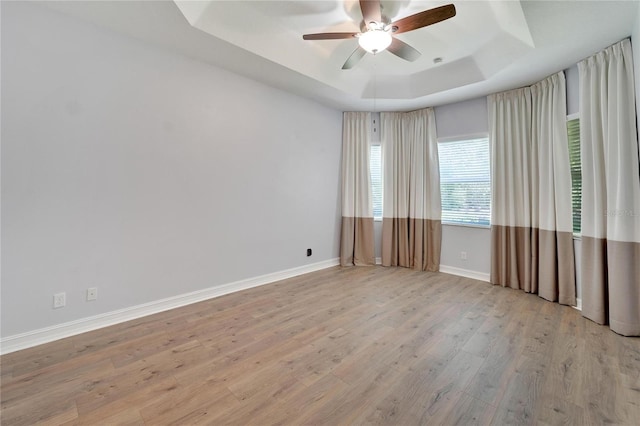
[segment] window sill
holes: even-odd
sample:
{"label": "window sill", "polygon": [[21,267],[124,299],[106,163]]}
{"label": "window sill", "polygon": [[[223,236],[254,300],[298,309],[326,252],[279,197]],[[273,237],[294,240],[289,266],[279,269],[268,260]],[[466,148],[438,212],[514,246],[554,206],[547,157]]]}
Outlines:
{"label": "window sill", "polygon": [[442,225],[450,226],[463,227],[473,228],[480,229],[489,229],[492,227],[489,225],[472,224],[452,223],[446,222],[442,222]]}

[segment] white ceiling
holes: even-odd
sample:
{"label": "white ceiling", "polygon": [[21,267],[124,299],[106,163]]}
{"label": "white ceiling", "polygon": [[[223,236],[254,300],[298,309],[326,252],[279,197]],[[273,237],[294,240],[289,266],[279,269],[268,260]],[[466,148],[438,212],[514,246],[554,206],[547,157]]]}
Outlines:
{"label": "white ceiling", "polygon": [[[351,70],[342,70],[341,66],[357,45],[357,40],[304,41],[301,36],[306,33],[358,31],[362,18],[357,0],[286,0],[282,1],[214,0],[177,0],[173,1],[102,1],[42,2],[46,6],[255,79],[343,110],[371,110],[375,106],[377,110],[407,110],[450,103],[530,84],[574,64],[580,60],[630,35],[639,16],[639,1],[458,1],[382,0],[383,14],[394,20],[444,4],[453,3],[458,11],[456,16],[440,23],[396,36],[420,51],[423,55],[415,62],[407,62],[387,52],[367,56]],[[442,63],[434,64],[435,57],[442,57]]]}

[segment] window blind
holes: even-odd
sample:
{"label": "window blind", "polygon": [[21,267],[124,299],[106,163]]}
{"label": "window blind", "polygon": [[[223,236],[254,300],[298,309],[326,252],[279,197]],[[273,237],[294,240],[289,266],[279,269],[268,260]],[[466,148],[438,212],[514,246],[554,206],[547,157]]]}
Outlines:
{"label": "window blind", "polygon": [[490,158],[488,137],[470,140],[462,140],[438,143],[442,208],[442,223],[471,225],[490,226],[491,185],[490,178]]}
{"label": "window blind", "polygon": [[382,172],[381,149],[381,144],[376,144],[370,146],[370,169],[372,193],[373,205],[373,211],[374,219],[382,219]]}
{"label": "window blind", "polygon": [[579,119],[567,120],[567,125],[569,148],[572,185],[572,202],[573,224],[573,232],[577,234],[581,233],[581,199],[582,187],[580,141],[580,130]]}

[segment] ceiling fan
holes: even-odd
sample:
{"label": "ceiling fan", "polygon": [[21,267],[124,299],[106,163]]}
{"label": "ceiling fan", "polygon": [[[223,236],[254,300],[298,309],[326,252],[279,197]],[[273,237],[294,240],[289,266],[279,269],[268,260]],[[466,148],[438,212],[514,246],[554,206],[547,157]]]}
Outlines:
{"label": "ceiling fan", "polygon": [[360,32],[343,32],[307,34],[303,35],[303,40],[324,40],[358,38],[359,45],[342,66],[342,69],[351,69],[367,52],[375,54],[386,50],[407,61],[414,61],[422,54],[406,43],[392,36],[394,35],[414,30],[446,20],[456,15],[455,5],[450,4],[427,10],[389,23],[382,15],[380,0],[359,0],[363,18]]}

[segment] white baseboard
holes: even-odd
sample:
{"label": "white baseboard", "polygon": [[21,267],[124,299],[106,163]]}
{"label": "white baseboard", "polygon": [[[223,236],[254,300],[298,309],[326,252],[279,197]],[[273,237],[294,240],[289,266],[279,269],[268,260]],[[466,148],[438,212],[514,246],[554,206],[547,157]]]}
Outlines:
{"label": "white baseboard", "polygon": [[487,282],[490,282],[490,274],[455,267],[443,265],[440,265],[439,272],[446,273],[474,279]]}
{"label": "white baseboard", "polygon": [[576,301],[576,306],[572,307],[580,311],[582,311],[582,300],[581,298],[577,298]]}
{"label": "white baseboard", "polygon": [[[440,265],[440,272],[445,273],[456,275],[479,280],[487,282],[490,282],[490,274],[473,271],[460,268],[443,265]],[[582,311],[582,299],[577,297],[576,302],[576,306],[571,306],[575,309]]]}
{"label": "white baseboard", "polygon": [[[445,265],[440,265],[439,272],[451,274],[488,282],[490,282],[490,275],[486,273],[483,273]],[[382,265],[381,257],[375,258],[376,265]]]}
{"label": "white baseboard", "polygon": [[243,290],[339,265],[339,258],[329,260],[272,273],[239,281],[158,300],[151,302],[72,321],[19,334],[10,336],[0,339],[0,355],[20,350],[105,327],[153,314]]}

